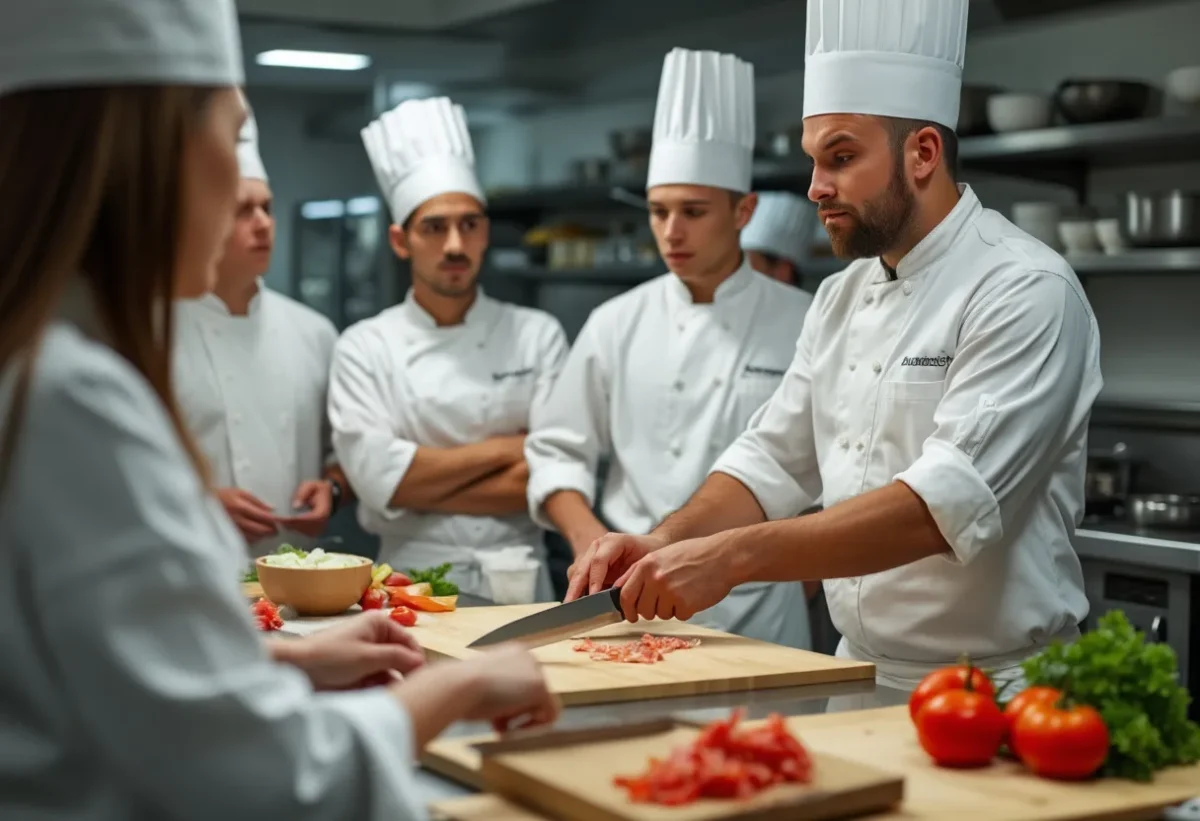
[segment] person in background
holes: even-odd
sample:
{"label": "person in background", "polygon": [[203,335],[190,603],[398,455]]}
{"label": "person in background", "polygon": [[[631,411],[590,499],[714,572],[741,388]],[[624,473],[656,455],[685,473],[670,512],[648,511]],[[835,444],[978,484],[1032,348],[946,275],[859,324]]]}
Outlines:
{"label": "person in background", "polygon": [[480,567],[481,553],[505,547],[529,547],[540,563],[535,599],[545,602],[553,598],[542,533],[524,511],[528,472],[523,447],[532,409],[545,399],[567,352],[566,336],[558,321],[545,312],[500,302],[487,296],[477,281],[488,245],[489,226],[484,195],[475,176],[473,150],[463,110],[446,98],[405,101],[363,130],[363,141],[394,221],[389,234],[394,253],[411,264],[412,286],[403,302],[349,328],[337,342],[331,374],[329,409],[335,451],[358,497],[360,525],[381,538],[380,559],[400,569],[452,563],[450,576],[465,592],[487,595]]}
{"label": "person in background", "polygon": [[272,253],[275,225],[269,180],[259,152],[256,124],[251,114],[239,138],[238,154],[240,177],[234,222],[218,267],[218,279],[212,293],[177,303],[173,377],[182,413],[214,475],[219,500],[249,545],[251,558],[274,551],[282,542],[310,548],[347,492],[331,457],[326,412],[329,363],[337,334],[332,322],[310,308],[267,287],[263,281]]}
{"label": "person in background", "polygon": [[[211,288],[238,197],[236,141],[246,113],[236,87],[244,80],[232,0],[41,0],[7,8],[0,37],[0,327],[0,697],[0,818],[12,819],[166,820],[414,821],[425,817],[425,797],[413,782],[414,759],[428,740],[457,719],[551,722],[558,709],[531,654],[509,647],[463,662],[424,667],[414,639],[380,612],[355,617],[323,637],[263,641],[235,581],[245,546],[206,483],[207,467],[177,408],[171,384],[172,298],[197,296]],[[390,684],[362,689],[383,674]]]}
{"label": "person in background", "polygon": [[[754,67],[732,55],[675,49],[664,60],[648,179],[649,222],[669,272],[607,302],[593,311],[577,338],[548,403],[537,414],[525,450],[530,467],[529,508],[536,521],[557,528],[578,556],[611,527],[626,533],[647,533],[687,500],[704,479],[715,458],[743,431],[753,415],[774,393],[792,357],[811,296],[756,273],[739,247],[739,233],[754,214],[756,198],[750,191],[754,138]],[[800,583],[747,585],[694,620],[698,624],[794,647],[808,647],[811,641],[805,593]],[[598,515],[594,513],[597,464],[603,455],[611,460]]]}
{"label": "person in background", "polygon": [[750,223],[741,231],[741,247],[746,253],[754,270],[786,284],[799,286],[802,260],[806,257],[816,223],[816,210],[812,204],[788,192],[761,192],[758,196],[758,204]]}
{"label": "person in background", "polygon": [[[967,0],[908,0],[901,4],[853,0],[809,0],[804,102],[804,146],[815,162],[810,192],[839,257],[857,260],[820,286],[783,387],[723,456],[690,502],[649,536],[606,536],[577,562],[568,598],[617,583],[627,618],[681,616],[706,608],[746,580],[823,579],[832,619],[842,637],[837,655],[875,663],[879,683],[910,691],[924,675],[965,655],[1003,681],[1021,679],[1020,663],[1053,641],[1077,638],[1088,609],[1080,564],[1070,540],[1083,515],[1088,419],[1102,384],[1097,323],[1076,274],[1060,255],[980,203],[970,186],[955,183],[956,127],[967,30]],[[824,493],[824,511],[792,518]]]}

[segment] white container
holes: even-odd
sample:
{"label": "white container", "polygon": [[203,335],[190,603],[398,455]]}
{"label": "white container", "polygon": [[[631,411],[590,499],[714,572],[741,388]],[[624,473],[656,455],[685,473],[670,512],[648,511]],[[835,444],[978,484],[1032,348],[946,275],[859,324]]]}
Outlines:
{"label": "white container", "polygon": [[1060,251],[1062,247],[1058,226],[1061,220],[1062,208],[1059,204],[1052,202],[1024,202],[1014,204],[1012,210],[1012,221],[1018,227],[1052,248]]}
{"label": "white container", "polygon": [[1094,224],[1098,241],[1105,254],[1117,255],[1125,252],[1128,248],[1128,244],[1122,233],[1119,220],[1115,218],[1097,220]]}
{"label": "white container", "polygon": [[1064,220],[1058,224],[1058,234],[1067,255],[1080,254],[1099,253],[1101,249],[1094,222],[1090,220]]}
{"label": "white container", "polygon": [[484,568],[483,573],[489,589],[491,599],[498,605],[530,604],[535,602],[540,563],[530,560],[519,567],[502,569],[496,568]]}
{"label": "white container", "polygon": [[1169,97],[1187,106],[1200,106],[1200,65],[1177,68],[1166,75],[1164,86]]}
{"label": "white container", "polygon": [[987,103],[988,122],[996,132],[1010,132],[1046,128],[1052,123],[1052,101],[1046,95],[1022,93],[1005,93],[994,95],[988,98]]}

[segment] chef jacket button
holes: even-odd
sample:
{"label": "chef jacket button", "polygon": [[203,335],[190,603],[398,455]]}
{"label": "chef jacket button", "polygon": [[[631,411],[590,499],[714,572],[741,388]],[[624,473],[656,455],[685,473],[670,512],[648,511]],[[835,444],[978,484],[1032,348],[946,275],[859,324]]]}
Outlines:
{"label": "chef jacket button", "polygon": [[857,367],[857,363],[852,362],[850,363],[849,363],[848,367],[851,372],[855,371]]}
{"label": "chef jacket button", "polygon": [[913,290],[912,282],[905,281],[902,286],[903,293],[906,295],[911,295]]}
{"label": "chef jacket button", "polygon": [[864,442],[860,441],[858,442],[857,442],[855,447],[858,452],[862,452],[865,448]]}
{"label": "chef jacket button", "polygon": [[876,360],[872,365],[872,368],[875,373],[881,373],[882,369],[882,364]]}
{"label": "chef jacket button", "polygon": [[723,380],[719,377],[715,377],[713,381],[714,386],[719,386],[723,384]]}
{"label": "chef jacket button", "polygon": [[477,343],[476,347],[482,350],[485,346],[485,342],[481,341]]}
{"label": "chef jacket button", "polygon": [[686,388],[685,383],[681,380],[677,380],[674,384],[674,388],[677,392],[681,392]]}
{"label": "chef jacket button", "polygon": [[844,450],[849,449],[849,441],[846,437],[841,437],[838,441],[839,446]]}
{"label": "chef jacket button", "polygon": [[679,324],[677,327],[680,332],[682,332],[685,330],[685,326],[683,324]]}
{"label": "chef jacket button", "polygon": [[674,446],[671,451],[675,457],[680,457],[682,454],[682,449],[678,446]]}
{"label": "chef jacket button", "polygon": [[868,293],[864,298],[864,302],[868,305],[874,303],[874,296]]}

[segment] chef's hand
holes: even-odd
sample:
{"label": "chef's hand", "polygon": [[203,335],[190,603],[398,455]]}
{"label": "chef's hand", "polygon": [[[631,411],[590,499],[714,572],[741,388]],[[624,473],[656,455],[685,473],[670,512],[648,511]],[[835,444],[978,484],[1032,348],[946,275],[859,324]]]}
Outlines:
{"label": "chef's hand", "polygon": [[416,639],[401,625],[390,619],[386,611],[372,611],[346,619],[343,624],[325,629],[301,639],[279,639],[272,649],[283,648],[275,658],[301,668],[318,690],[345,690],[386,684],[397,675],[407,675],[424,665],[424,654]]}
{"label": "chef's hand", "polygon": [[306,512],[279,518],[280,524],[287,529],[300,533],[311,538],[317,538],[324,533],[332,511],[333,492],[331,483],[326,480],[315,480],[302,483],[294,495],[293,507],[298,510],[307,508]]}
{"label": "chef's hand", "polygon": [[569,587],[563,602],[570,602],[583,596],[599,592],[610,587],[643,557],[667,545],[666,539],[654,535],[636,536],[625,534],[607,533],[594,541],[576,560],[568,569]]}
{"label": "chef's hand", "polygon": [[636,623],[638,617],[688,620],[697,613],[715,605],[727,596],[732,588],[728,552],[724,549],[726,534],[679,542],[646,554],[616,580],[615,585],[621,587],[621,606],[626,619]]}
{"label": "chef's hand", "polygon": [[561,703],[549,690],[545,677],[537,661],[527,649],[519,645],[504,645],[459,663],[476,682],[472,688],[474,698],[465,720],[490,721],[498,733],[553,723],[561,712]]}
{"label": "chef's hand", "polygon": [[224,488],[217,491],[218,498],[228,515],[247,541],[252,543],[277,532],[277,520],[271,507],[247,491],[236,488]]}

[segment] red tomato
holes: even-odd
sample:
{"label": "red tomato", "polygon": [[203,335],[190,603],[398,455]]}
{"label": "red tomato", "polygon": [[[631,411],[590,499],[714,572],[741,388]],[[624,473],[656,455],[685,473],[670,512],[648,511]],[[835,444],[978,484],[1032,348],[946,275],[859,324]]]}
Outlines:
{"label": "red tomato", "polygon": [[388,604],[388,594],[383,590],[376,588],[371,588],[364,593],[359,603],[363,610],[382,609]]}
{"label": "red tomato", "polygon": [[393,572],[384,580],[383,585],[388,586],[404,587],[412,584],[411,579],[405,574],[398,572]]}
{"label": "red tomato", "polygon": [[1007,726],[1004,717],[991,694],[958,689],[953,689],[939,693],[928,700],[917,715],[916,725],[921,746],[941,767],[981,767],[991,762],[1003,742]]}
{"label": "red tomato", "polygon": [[1019,757],[1019,752],[1012,741],[1012,731],[1019,716],[1030,706],[1043,704],[1054,705],[1061,699],[1061,692],[1054,688],[1046,686],[1034,686],[1027,688],[1014,697],[1005,707],[1005,716],[1008,727],[1008,742],[1013,753]]}
{"label": "red tomato", "polygon": [[948,690],[972,690],[992,697],[995,691],[993,684],[983,671],[978,668],[967,665],[956,665],[935,670],[923,678],[911,695],[909,701],[910,717],[915,721],[922,706],[935,696]]}
{"label": "red tomato", "polygon": [[1103,764],[1106,759],[1109,746],[1109,734],[1103,719],[1097,711],[1089,706],[1079,705],[1062,708],[1053,703],[1037,703],[1027,706],[1019,715],[1012,729],[1013,748],[1023,763],[1038,776],[1059,779],[1084,779],[1094,774]]}
{"label": "red tomato", "polygon": [[408,627],[415,626],[417,619],[416,613],[409,608],[401,606],[392,608],[390,612],[390,618],[403,626]]}

